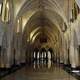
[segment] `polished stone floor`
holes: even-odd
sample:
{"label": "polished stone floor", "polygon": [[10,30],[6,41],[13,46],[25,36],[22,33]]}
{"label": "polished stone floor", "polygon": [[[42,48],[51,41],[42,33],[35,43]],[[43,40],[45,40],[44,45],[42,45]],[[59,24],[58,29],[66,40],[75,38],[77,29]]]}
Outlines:
{"label": "polished stone floor", "polygon": [[72,76],[62,69],[62,67],[56,64],[52,63],[51,63],[50,59],[49,61],[45,62],[47,61],[36,61],[38,62],[34,61],[32,65],[28,65],[27,63],[27,66],[9,75],[1,79],[0,80],[78,80],[76,78]]}

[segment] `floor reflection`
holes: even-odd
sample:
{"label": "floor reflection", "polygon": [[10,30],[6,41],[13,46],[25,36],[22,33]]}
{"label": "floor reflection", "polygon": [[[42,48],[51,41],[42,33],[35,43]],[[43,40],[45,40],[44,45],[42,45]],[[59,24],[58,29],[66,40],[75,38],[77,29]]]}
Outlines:
{"label": "floor reflection", "polygon": [[51,67],[51,60],[48,60],[48,69],[52,68]]}
{"label": "floor reflection", "polygon": [[42,68],[50,69],[52,66],[52,62],[49,58],[49,60],[35,60],[33,61],[33,65],[32,65],[35,70],[38,69],[44,69]]}
{"label": "floor reflection", "polygon": [[50,60],[34,60],[32,65],[30,66],[29,67],[27,63],[27,66],[20,70],[19,70],[12,74],[3,78],[4,79],[0,79],[1,80],[78,80],[76,79],[61,68],[59,65],[55,64],[49,59]]}

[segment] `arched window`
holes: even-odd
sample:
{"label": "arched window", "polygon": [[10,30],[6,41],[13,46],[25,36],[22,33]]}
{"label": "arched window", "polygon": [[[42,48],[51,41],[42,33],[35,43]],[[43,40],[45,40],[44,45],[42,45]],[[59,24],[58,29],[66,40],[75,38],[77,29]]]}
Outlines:
{"label": "arched window", "polygon": [[77,19],[77,17],[80,11],[79,7],[76,2],[77,1],[73,0],[73,4],[72,9],[73,7],[72,12],[72,22]]}
{"label": "arched window", "polygon": [[79,8],[76,2],[74,2],[74,18],[77,19],[77,15],[79,14]]}
{"label": "arched window", "polygon": [[39,59],[39,51],[37,54],[37,59]]}
{"label": "arched window", "polygon": [[2,15],[2,21],[5,22],[5,23],[10,21],[10,4],[8,0],[4,0],[3,2]]}
{"label": "arched window", "polygon": [[47,54],[48,53],[44,52],[44,58],[46,58]]}
{"label": "arched window", "polygon": [[0,17],[2,13],[2,3],[0,3]]}
{"label": "arched window", "polygon": [[20,31],[20,27],[19,29],[20,25],[20,20],[18,18],[17,23],[17,33],[21,32]]}
{"label": "arched window", "polygon": [[52,52],[48,51],[48,59],[51,59],[51,53]]}

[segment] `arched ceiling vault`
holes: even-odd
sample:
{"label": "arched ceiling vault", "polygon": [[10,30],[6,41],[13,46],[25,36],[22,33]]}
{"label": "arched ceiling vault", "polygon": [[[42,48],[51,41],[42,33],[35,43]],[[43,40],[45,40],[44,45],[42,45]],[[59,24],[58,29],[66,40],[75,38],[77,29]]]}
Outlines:
{"label": "arched ceiling vault", "polygon": [[[54,42],[55,39],[55,36],[50,33],[49,31],[46,31],[44,33],[50,39],[51,42]],[[38,35],[37,35],[38,33],[43,33],[42,31],[37,32],[32,38],[31,40],[33,40],[33,38],[34,38],[34,42],[36,38]],[[35,37],[35,38],[34,37]]]}
{"label": "arched ceiling vault", "polygon": [[[54,25],[51,25],[55,27],[53,28],[54,27],[51,28],[50,24],[48,27],[47,25],[42,28],[43,27],[41,27],[34,29],[30,34],[32,33],[34,35],[32,37],[37,33],[40,31],[44,31],[43,32],[47,31],[46,34],[48,32],[52,34],[50,35],[54,35],[56,37],[59,33],[59,32]],[[34,33],[34,31],[35,31],[35,32]],[[60,35],[59,34],[59,36],[60,36]]]}
{"label": "arched ceiling vault", "polygon": [[[48,42],[41,45],[42,47],[47,45],[48,47],[52,47],[54,49],[58,48],[59,43],[58,45],[56,41],[52,39],[53,36],[49,33],[46,31],[46,35],[44,32],[44,37],[45,36],[49,39],[47,40]],[[41,32],[39,32],[33,37],[31,45],[32,44],[33,44],[35,48],[37,46],[35,45],[34,45],[39,39],[41,35],[43,35]],[[40,44],[37,44],[38,47]],[[44,46],[44,44],[45,44],[45,45]],[[49,45],[48,46],[48,44],[49,44]],[[53,45],[52,46],[52,44],[53,44]]]}
{"label": "arched ceiling vault", "polygon": [[[24,36],[26,40],[29,38],[31,38],[31,40],[36,40],[37,36],[39,37],[39,35],[43,33],[44,31],[46,35],[49,39],[50,40],[54,43],[58,40],[59,40],[58,37],[62,37],[63,33],[62,35],[62,27],[64,22],[68,27],[68,23],[65,15],[63,10],[61,6],[61,4],[59,4],[59,2],[60,0],[34,0],[36,1],[32,0],[23,0],[23,2],[21,5],[21,1],[21,0],[20,1],[20,2],[16,2],[18,1],[16,0],[13,1],[17,3],[15,7],[18,5],[19,5],[18,8],[18,9],[15,14],[16,16],[15,20],[16,18],[16,20],[20,18],[21,16],[22,18],[22,24],[23,34],[23,38]],[[61,0],[61,3],[63,1],[65,0]]]}
{"label": "arched ceiling vault", "polygon": [[[35,33],[37,34],[37,31],[39,31],[40,28],[37,27],[41,27],[43,29],[44,28],[44,30],[48,30],[49,32],[48,33],[51,33],[51,35],[56,36],[59,31],[57,28],[49,19],[45,18],[46,17],[38,12],[38,13],[32,16],[32,18],[31,17],[27,24],[26,25],[24,30],[24,34],[23,35],[26,35],[26,38],[28,36],[29,39],[30,34],[31,34],[31,37],[30,38],[32,37],[32,35],[35,35]],[[42,20],[44,20],[44,22],[41,22]],[[27,35],[27,31],[29,35]],[[53,39],[54,42],[55,38]],[[43,16],[42,18],[40,16]],[[43,26],[42,24],[44,24]],[[45,27],[46,25],[47,27]],[[32,32],[33,34],[31,34]],[[35,30],[37,30],[35,31]],[[41,20],[40,20],[41,19]],[[45,27],[45,28],[44,27]],[[52,36],[51,36],[52,37]]]}
{"label": "arched ceiling vault", "polygon": [[[30,17],[29,22],[28,20],[24,28],[24,32],[26,32],[27,30],[30,31],[30,32],[38,26],[42,26],[42,24],[47,25],[53,23],[54,24],[57,30],[57,27],[56,26],[59,26],[59,27],[58,28],[60,32],[61,32],[60,30],[60,26],[59,24],[61,24],[57,22],[57,21],[61,21],[61,17],[60,19],[56,19],[56,21],[54,19],[55,18],[57,17],[54,15],[56,17],[52,17],[52,15],[51,18],[53,18],[52,22],[50,19],[50,17],[51,16],[48,16],[52,14],[46,14],[47,15],[41,14],[40,13],[42,12],[38,11],[40,12],[37,11],[35,14]],[[45,19],[45,22],[42,22],[43,19]],[[50,27],[54,28],[53,25]],[[49,11],[46,12],[49,13]],[[55,12],[55,14],[56,14],[56,13]],[[56,23],[57,24],[55,24],[55,23]],[[29,29],[28,30],[28,28],[29,28]],[[25,34],[26,33],[24,33],[24,34]]]}
{"label": "arched ceiling vault", "polygon": [[34,40],[34,41],[34,42],[32,40],[33,43],[34,45],[34,43],[35,42],[37,41],[35,40],[37,40],[41,37],[39,36],[43,36],[43,35],[47,37],[48,41],[53,41],[51,37],[53,37],[51,35],[47,33],[46,35],[44,32],[44,34],[41,32],[39,32],[35,34],[32,39],[33,40]]}
{"label": "arched ceiling vault", "polygon": [[[56,0],[34,0],[36,1],[32,0],[26,0],[24,4],[23,4],[21,8],[18,12],[17,14],[17,18],[23,15],[24,15],[24,13],[31,11],[36,11],[37,10],[41,11],[41,9],[43,13],[46,9],[53,11],[53,16],[54,16],[54,12],[56,12],[56,14],[60,16],[57,17],[61,17],[66,24],[67,24],[67,21],[65,15],[64,16],[63,11],[61,7],[58,2],[58,0],[54,1]],[[54,18],[54,19],[55,19],[56,18]]]}
{"label": "arched ceiling vault", "polygon": [[[56,40],[57,37],[59,32],[56,28],[55,26],[51,28],[51,26],[47,27],[49,26],[40,27],[42,26],[37,26],[33,31],[32,29],[32,33],[31,31],[28,36],[25,37],[28,37],[28,40],[30,36],[30,40],[39,32],[46,32],[44,33],[48,35],[49,33],[51,36],[49,37],[53,38],[53,41]],[[25,36],[27,34],[26,32]]]}
{"label": "arched ceiling vault", "polygon": [[[24,5],[23,3],[22,8],[20,5],[20,10],[18,11],[17,16],[21,16],[24,12],[25,14],[25,11],[38,9],[39,10],[43,9],[42,8],[46,9],[46,8],[50,10],[51,9],[61,16],[67,24],[67,21],[62,8],[60,4],[58,4],[62,2],[62,4],[64,0],[61,0],[60,2],[57,0],[34,0],[36,1],[32,0],[28,0],[24,1],[26,0],[23,1]],[[19,14],[18,15],[18,13],[19,13]]]}
{"label": "arched ceiling vault", "polygon": [[[51,42],[56,43],[59,40],[59,37],[60,35],[59,35],[59,31],[58,30],[56,30],[56,28],[52,29],[52,28],[50,28],[50,26],[44,26],[44,28],[41,28],[42,27],[34,29],[31,33],[33,33],[34,32],[33,36],[31,36],[32,37],[31,40],[33,40],[34,37],[36,38],[37,36],[36,36],[37,34],[42,32],[45,33],[51,41]],[[34,41],[35,41],[35,38]],[[35,31],[35,32],[34,31]],[[56,33],[55,33],[56,32]]]}

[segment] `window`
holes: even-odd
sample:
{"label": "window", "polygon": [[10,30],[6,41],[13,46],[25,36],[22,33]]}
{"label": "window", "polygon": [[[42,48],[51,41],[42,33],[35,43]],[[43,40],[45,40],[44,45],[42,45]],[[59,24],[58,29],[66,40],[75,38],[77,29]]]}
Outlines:
{"label": "window", "polygon": [[17,33],[22,32],[22,17],[20,17],[17,21],[17,27],[16,31]]}
{"label": "window", "polygon": [[79,7],[75,1],[76,0],[73,1],[72,12],[72,18],[70,20],[71,22],[75,22],[73,21],[76,20],[78,15],[80,11]]}
{"label": "window", "polygon": [[20,25],[18,24],[20,24],[20,20],[18,18],[17,23],[17,32],[18,34],[20,30],[19,29]]}
{"label": "window", "polygon": [[0,17],[2,13],[2,3],[0,3]]}
{"label": "window", "polygon": [[10,18],[10,12],[9,1],[5,0],[3,2],[3,3],[2,16],[2,21],[6,23],[7,22],[9,22]]}
{"label": "window", "polygon": [[79,10],[78,12],[79,8],[78,6],[75,1],[74,6],[74,19],[77,19],[77,14],[78,16]]}

